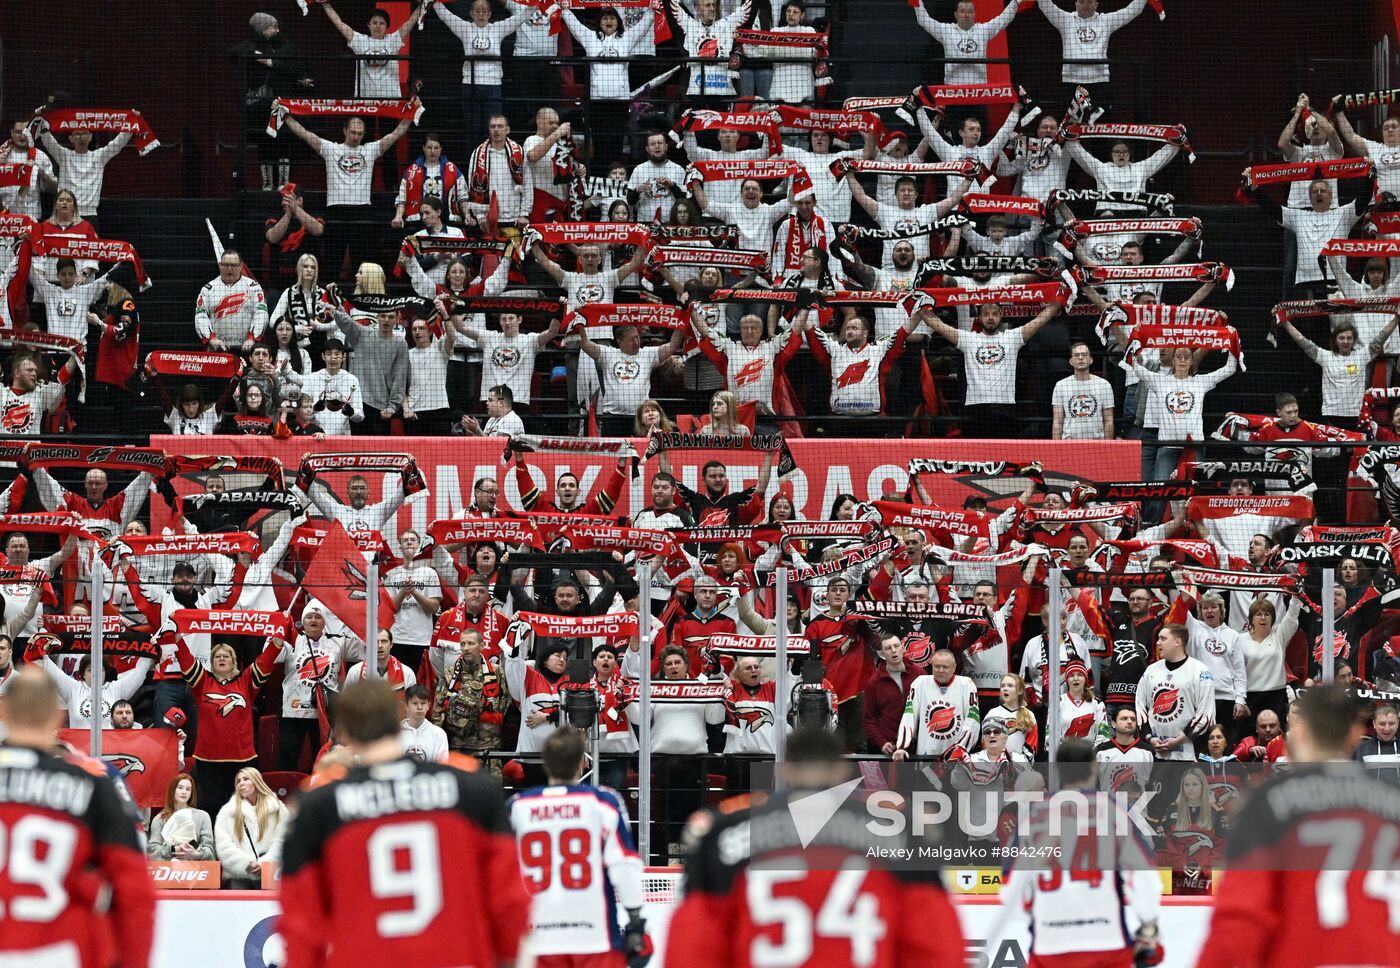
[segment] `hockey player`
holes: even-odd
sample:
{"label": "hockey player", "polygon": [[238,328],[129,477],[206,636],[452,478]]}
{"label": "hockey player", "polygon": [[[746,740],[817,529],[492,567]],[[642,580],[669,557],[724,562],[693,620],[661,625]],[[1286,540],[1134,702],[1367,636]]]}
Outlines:
{"label": "hockey player", "polygon": [[1397,915],[1395,848],[1400,839],[1394,787],[1366,774],[1363,766],[1345,762],[1362,735],[1354,698],[1336,684],[1309,687],[1293,708],[1287,740],[1290,770],[1260,787],[1235,816],[1227,847],[1227,868],[1217,892],[1210,934],[1197,963],[1198,968],[1250,968],[1286,964],[1293,968],[1329,965],[1400,965],[1400,920]]}
{"label": "hockey player", "polygon": [[[1157,922],[1163,888],[1151,846],[1135,826],[1119,798],[1094,795],[1093,748],[1083,739],[1070,739],[1060,746],[1056,764],[1065,790],[1079,788],[1087,797],[1088,817],[1069,814],[1073,807],[1039,803],[1032,808],[1027,847],[1046,849],[1045,861],[1014,861],[1003,877],[1002,904],[1031,920],[1030,965],[1039,968],[1117,968],[1161,963]],[[1134,935],[1128,935],[1128,910],[1137,924]],[[1066,816],[1052,818],[1051,810],[1065,810]],[[1030,853],[1015,855],[1029,859]]]}
{"label": "hockey player", "polygon": [[356,761],[343,778],[305,793],[287,835],[283,856],[281,933],[286,943],[286,968],[350,968],[368,963],[413,965],[417,968],[447,968],[468,961],[487,966],[515,961],[527,924],[527,898],[515,856],[514,841],[499,786],[483,773],[462,772],[444,764],[418,762],[401,752],[399,698],[386,681],[374,679],[350,684],[335,703],[337,738],[348,746]]}
{"label": "hockey player", "polygon": [[[637,958],[644,964],[648,943],[642,914],[642,862],[633,846],[626,808],[616,790],[580,784],[587,762],[584,734],[568,728],[555,731],[543,744],[542,758],[549,785],[527,789],[509,800],[508,811],[516,837],[521,874],[532,897],[530,947],[539,968],[619,968]],[[629,913],[625,931],[617,930],[618,903]]]}
{"label": "hockey player", "polygon": [[[942,887],[937,865],[924,861],[894,869],[876,860],[876,849],[913,843],[905,834],[872,836],[869,845],[856,842],[851,833],[868,830],[867,811],[847,799],[811,839],[799,836],[791,818],[789,793],[772,794],[763,805],[716,816],[687,860],[682,901],[670,923],[665,963],[669,968],[752,968],[781,965],[791,968],[824,968],[836,965],[903,966],[962,965],[966,958],[957,916]],[[840,740],[827,730],[796,730],[788,741],[784,787],[799,802],[808,790],[822,797],[850,781],[850,765],[842,759]],[[808,869],[792,863],[795,854],[818,850],[825,861]]]}
{"label": "hockey player", "polygon": [[111,779],[54,756],[55,729],[62,717],[57,689],[42,670],[25,668],[10,681],[5,697],[6,739],[0,750],[0,830],[9,833],[0,886],[5,928],[0,935],[0,963],[93,968],[119,963],[130,968],[146,968],[149,961],[155,921],[155,895],[135,827],[121,805]]}

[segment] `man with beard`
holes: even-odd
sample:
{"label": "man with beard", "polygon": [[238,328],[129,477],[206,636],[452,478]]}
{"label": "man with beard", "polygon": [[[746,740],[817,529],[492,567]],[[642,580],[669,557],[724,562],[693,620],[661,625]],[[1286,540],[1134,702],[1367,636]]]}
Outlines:
{"label": "man with beard", "polygon": [[813,130],[810,134],[810,150],[804,150],[785,142],[782,150],[776,157],[797,162],[808,172],[812,181],[817,209],[821,214],[837,224],[850,221],[852,196],[845,179],[831,173],[831,164],[838,159],[857,159],[874,160],[879,143],[874,133],[862,134],[863,148],[858,150],[832,151],[832,133],[825,130]]}
{"label": "man with beard", "polygon": [[[671,477],[673,486],[690,512],[697,527],[732,526],[751,523],[763,513],[763,498],[768,488],[774,456],[773,452],[765,452],[762,456],[756,484],[733,493],[729,492],[729,481],[726,465],[717,460],[708,461],[702,468],[703,492],[695,491]],[[664,451],[659,455],[661,470],[671,475],[669,455]]]}
{"label": "man with beard", "polygon": [[[917,205],[918,187],[914,177],[902,176],[896,181],[894,206],[872,199],[860,184],[854,171],[848,170],[846,176],[853,197],[882,230],[909,233],[908,239],[914,247],[917,260],[930,256],[929,234],[913,234],[920,226],[930,224],[946,216],[958,206],[963,196],[972,186],[972,178],[964,178],[946,198],[936,203]],[[882,265],[887,269],[892,267],[893,243],[886,240]]]}
{"label": "man with beard", "polygon": [[335,498],[328,485],[318,480],[311,483],[307,495],[311,502],[328,520],[339,521],[348,532],[369,531],[381,533],[394,553],[398,555],[396,529],[385,530],[385,525],[393,520],[405,498],[401,476],[396,473],[386,474],[384,483],[385,499],[372,505],[368,503],[370,488],[366,478],[359,474],[351,475],[346,486],[347,504],[342,504]]}
{"label": "man with beard", "polygon": [[112,497],[107,496],[109,481],[106,471],[96,468],[88,470],[84,477],[84,490],[82,497],[66,489],[55,480],[44,467],[34,467],[31,472],[42,506],[49,511],[68,511],[79,516],[84,529],[94,532],[100,537],[108,538],[120,532],[127,523],[136,519],[145,503],[152,477],[145,471],[140,472],[122,492]]}
{"label": "man with beard", "polygon": [[1112,651],[1104,677],[1104,701],[1111,721],[1117,708],[1133,704],[1139,682],[1150,661],[1154,656],[1158,634],[1165,620],[1158,614],[1154,614],[1154,600],[1151,590],[1136,587],[1128,593],[1126,612],[1116,609],[1110,614]]}
{"label": "man with beard", "polygon": [[[871,322],[862,316],[850,316],[842,325],[840,342],[834,339],[817,325],[807,329],[808,342],[814,358],[829,370],[831,381],[829,403],[831,413],[851,417],[883,416],[886,410],[887,390],[886,382],[890,371],[919,325],[920,315],[909,315],[892,335],[871,341]],[[835,429],[843,436],[859,436],[863,422],[852,422]],[[798,316],[798,325],[805,325],[809,309]]]}
{"label": "man with beard", "polygon": [[[918,271],[913,243],[909,240],[903,239],[893,242],[890,268],[873,267],[864,262],[857,250],[843,240],[832,246],[832,251],[842,262],[848,282],[854,288],[881,291],[907,291],[915,287]],[[874,307],[876,338],[882,338],[896,332],[905,322],[907,315],[900,307]]]}
{"label": "man with beard", "polygon": [[900,723],[914,680],[929,673],[927,668],[906,662],[906,640],[896,635],[890,635],[882,640],[880,648],[880,663],[862,691],[864,697],[862,715],[868,749],[888,756],[894,752]]}
{"label": "man with beard", "polygon": [[1018,356],[1029,341],[1061,311],[1057,303],[1046,303],[1038,315],[1025,325],[1015,328],[1003,328],[1002,307],[993,301],[978,306],[977,321],[982,331],[963,332],[945,323],[929,310],[925,310],[924,317],[931,329],[952,343],[965,358],[966,386],[962,423],[964,437],[1005,438],[1019,436],[1022,430],[1015,413]]}
{"label": "man with beard", "polygon": [[[719,604],[719,589],[717,580],[707,574],[695,579],[692,594],[693,604],[691,609],[668,629],[668,643],[684,648],[689,658],[689,676],[696,679],[703,674],[714,675],[720,671],[718,663],[707,649],[712,635],[718,633],[734,634],[737,630],[736,624]],[[653,662],[653,676],[660,676],[659,662]]]}

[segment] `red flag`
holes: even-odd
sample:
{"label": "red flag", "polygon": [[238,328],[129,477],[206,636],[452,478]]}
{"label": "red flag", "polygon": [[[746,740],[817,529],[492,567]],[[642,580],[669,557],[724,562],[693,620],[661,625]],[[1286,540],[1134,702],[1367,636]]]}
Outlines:
{"label": "red flag", "polygon": [[[805,416],[804,411],[797,400],[785,373],[779,372],[774,376],[774,401],[778,413],[793,416]],[[786,439],[801,438],[805,437],[801,424],[795,421],[780,421],[779,428]]]}
{"label": "red flag", "polygon": [[598,397],[596,393],[589,401],[587,419],[586,435],[591,438],[596,438],[601,436],[598,426],[597,415],[597,407]]}
{"label": "red flag", "polygon": [[[178,751],[178,737],[174,730],[159,728],[146,729],[103,729],[102,734],[102,758],[106,765],[119,771],[138,805],[144,808],[164,806],[166,792],[172,779],[179,772]],[[90,733],[88,729],[66,729],[59,732],[59,739],[82,751],[89,749]]]}
{"label": "red flag", "polygon": [[[366,590],[366,560],[353,539],[337,520],[331,526],[307,569],[302,587],[313,597],[322,603],[353,633],[363,640],[366,635],[367,624],[365,598]],[[385,619],[393,614],[381,583],[380,594],[380,627],[387,627]]]}

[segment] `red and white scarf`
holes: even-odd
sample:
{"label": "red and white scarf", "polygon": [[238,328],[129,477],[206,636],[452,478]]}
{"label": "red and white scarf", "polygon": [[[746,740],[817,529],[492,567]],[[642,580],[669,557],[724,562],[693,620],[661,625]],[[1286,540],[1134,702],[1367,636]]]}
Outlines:
{"label": "red and white scarf", "polygon": [[857,132],[867,135],[882,135],[887,130],[879,117],[871,112],[846,109],[840,111],[804,108],[785,105],[780,105],[774,109],[784,128],[809,131],[825,131],[841,134]]}
{"label": "red and white scarf", "polygon": [[1097,523],[1136,519],[1140,513],[1140,505],[1136,502],[1125,502],[1114,504],[1105,504],[1081,508],[1051,508],[1035,507],[1025,509],[1019,517],[1024,525],[1040,524],[1056,524]]}
{"label": "red and white scarf", "polygon": [[233,610],[188,609],[182,608],[173,612],[171,616],[180,635],[199,634],[215,634],[242,635],[258,637],[275,637],[289,642],[295,633],[295,627],[291,616],[280,612]]}
{"label": "red and white scarf", "polygon": [[1320,260],[1330,256],[1340,256],[1350,258],[1391,258],[1400,256],[1400,240],[1372,239],[1333,239],[1325,243],[1320,252]]}
{"label": "red and white scarf", "polygon": [[1187,518],[1194,521],[1223,519],[1245,515],[1253,515],[1294,519],[1311,519],[1314,513],[1312,500],[1307,497],[1292,495],[1275,495],[1271,496],[1217,496],[1193,497],[1187,501]]}
{"label": "red and white scarf", "polygon": [[328,453],[304,456],[300,465],[297,478],[297,486],[306,493],[318,474],[328,471],[382,472],[400,474],[404,495],[408,497],[426,489],[426,484],[414,458],[407,454],[381,453]]}
{"label": "red and white scarf", "polygon": [[[492,146],[489,140],[479,145],[473,152],[469,168],[468,196],[470,201],[480,204],[487,204],[490,199],[489,159]],[[506,139],[504,146],[510,176],[517,186],[523,184],[525,171],[525,153],[520,144],[510,139]]]}
{"label": "red and white scarf", "polygon": [[725,112],[710,110],[687,111],[682,115],[668,137],[678,146],[682,143],[681,132],[702,132],[728,130],[742,132],[761,133],[766,136],[769,155],[780,153],[782,146],[778,124],[774,112]]}
{"label": "red and white scarf", "polygon": [[373,99],[344,98],[336,99],[294,98],[278,98],[273,102],[266,133],[271,137],[277,137],[287,116],[344,116],[379,117],[399,121],[411,119],[416,125],[425,108],[420,100],[415,96],[396,102]]}
{"label": "red and white scarf", "polygon": [[508,442],[502,458],[502,463],[509,462],[516,453],[572,454],[579,456],[595,456],[630,460],[635,466],[640,458],[630,440],[619,438],[576,437],[562,436],[517,435]]}
{"label": "red and white scarf", "polygon": [[963,196],[961,203],[962,210],[970,215],[999,214],[1022,215],[1034,218],[1043,218],[1045,205],[1037,199],[1028,197],[978,193],[968,193]]}
{"label": "red and white scarf", "polygon": [[1229,353],[1235,360],[1241,373],[1247,369],[1243,360],[1238,330],[1231,326],[1216,326],[1188,327],[1157,324],[1139,324],[1132,329],[1125,352],[1125,360],[1136,362],[1143,352],[1154,349],[1158,350],[1185,347],[1190,349],[1219,350]]}
{"label": "red and white scarf", "polygon": [[513,545],[529,545],[541,550],[544,546],[543,540],[534,525],[528,520],[517,518],[469,518],[465,519],[442,519],[430,523],[429,532],[435,544],[442,546],[453,544],[476,544],[484,542],[495,542]]}
{"label": "red and white scarf", "polygon": [[1185,581],[1198,586],[1254,590],[1273,590],[1291,592],[1297,590],[1298,576],[1291,574],[1276,574],[1245,571],[1235,571],[1189,566],[1182,566],[1178,570]]}
{"label": "red and white scarf", "polygon": [[1242,183],[1245,188],[1252,188],[1272,184],[1308,181],[1368,177],[1373,171],[1373,163],[1368,159],[1360,156],[1340,159],[1320,161],[1249,166],[1242,171]]}
{"label": "red and white scarf", "polygon": [[1400,98],[1400,89],[1389,89],[1344,95],[1341,100],[1343,110],[1350,111],[1358,108],[1386,106],[1396,103]]}
{"label": "red and white scarf", "polygon": [[768,253],[759,250],[721,249],[666,245],[655,247],[650,254],[651,266],[672,265],[687,265],[714,266],[731,269],[746,269],[762,273],[767,272],[769,260]]}
{"label": "red and white scarf", "polygon": [[100,109],[77,108],[58,110],[43,110],[40,116],[54,132],[94,131],[107,132],[130,132],[140,155],[145,155],[161,145],[144,117],[138,110]]}
{"label": "red and white scarf", "polygon": [[145,361],[145,369],[148,374],[188,378],[195,377],[217,379],[236,379],[242,376],[244,364],[242,359],[235,354],[223,353],[171,351],[156,350],[149,353]]}
{"label": "red and white scarf", "polygon": [[646,303],[636,304],[598,304],[581,305],[576,313],[582,320],[582,324],[590,326],[630,326],[663,328],[674,330],[689,330],[690,320],[688,311],[680,307]]}
{"label": "red and white scarf", "polygon": [[[1078,266],[1073,270],[1076,279],[1082,287],[1085,283],[1096,285],[1140,281],[1193,281],[1203,283],[1224,283],[1227,291],[1233,288],[1235,276],[1232,270],[1221,262],[1206,262],[1157,265],[1101,265],[1092,267]],[[1399,252],[1400,243],[1396,243]]]}
{"label": "red and white scarf", "polygon": [[[741,28],[734,32],[734,49],[731,53],[729,70],[732,76],[739,76],[741,57],[740,47],[744,45],[759,47],[775,47],[812,50],[814,82],[817,88],[829,86],[831,81],[827,60],[829,53],[829,36],[827,32],[784,31]],[[748,51],[744,56],[761,56]]]}
{"label": "red and white scarf", "polygon": [[1063,305],[1074,295],[1074,288],[1059,281],[1047,281],[978,289],[956,288],[919,288],[912,293],[916,302],[931,301],[933,306],[942,307],[989,304],[1039,304],[1054,302]]}
{"label": "red and white scarf", "polygon": [[552,246],[593,244],[610,246],[615,245],[648,245],[651,237],[648,227],[634,223],[612,222],[561,222],[557,223],[538,223],[530,225],[522,242],[522,248],[530,249],[536,240]]}
{"label": "red and white scarf", "polygon": [[625,527],[614,524],[601,524],[585,522],[567,524],[560,533],[567,538],[574,549],[580,551],[599,549],[616,550],[626,552],[639,552],[645,555],[671,558],[680,556],[679,548],[672,534],[666,530],[645,529]]}
{"label": "red and white scarf", "polygon": [[516,614],[516,620],[527,624],[535,635],[541,637],[588,638],[596,637],[628,637],[638,634],[638,615],[633,611],[580,616],[524,611]]}
{"label": "red and white scarf", "polygon": [[810,249],[821,250],[825,248],[825,240],[830,230],[830,224],[824,216],[814,211],[808,221],[804,221],[795,210],[780,222],[776,230],[782,239],[783,245],[783,260],[781,266],[774,266],[775,272],[786,273],[801,271],[803,253]]}
{"label": "red and white scarf", "polygon": [[[421,155],[407,170],[404,177],[405,189],[404,218],[418,218],[427,174],[426,159]],[[445,159],[440,159],[442,189],[441,199],[446,209],[453,197],[460,177],[460,172],[455,164]]]}
{"label": "red and white scarf", "polygon": [[838,158],[829,166],[833,175],[840,178],[848,171],[894,175],[922,176],[929,175],[960,175],[980,181],[990,174],[987,168],[976,158],[970,156],[955,162],[915,162]]}
{"label": "red and white scarf", "polygon": [[1154,324],[1185,327],[1215,327],[1228,325],[1228,318],[1224,312],[1213,309],[1167,305],[1154,303],[1142,304],[1121,301],[1103,312],[1095,329],[1106,346],[1111,326],[1120,325],[1131,329],[1142,324]]}
{"label": "red and white scarf", "polygon": [[1023,104],[1023,110],[1018,123],[1023,126],[1040,114],[1040,109],[1030,103],[1023,88],[1009,84],[984,84],[950,85],[944,84],[923,86],[915,89],[911,95],[897,111],[900,117],[913,126],[916,122],[914,115],[917,106],[926,107],[939,114],[946,114],[949,106],[1004,104]]}
{"label": "red and white scarf", "polygon": [[[0,189],[7,189],[18,188],[32,191],[36,186],[38,169],[36,165],[28,163],[8,163],[0,163]],[[0,152],[2,158],[5,152]]]}
{"label": "red and white scarf", "polygon": [[124,241],[95,239],[76,239],[59,236],[46,236],[33,241],[33,252],[34,256],[47,256],[104,262],[123,262],[131,265],[141,290],[148,288],[152,283],[146,274],[140,258],[133,246]]}
{"label": "red and white scarf", "polygon": [[1364,440],[1365,434],[1311,421],[1301,421],[1289,430],[1290,437],[1275,436],[1275,428],[1278,418],[1270,415],[1246,414],[1231,411],[1227,413],[1212,437],[1221,440],[1235,440],[1239,439],[1264,440],[1324,440],[1342,442]]}
{"label": "red and white scarf", "polygon": [[115,549],[124,549],[134,556],[161,555],[173,555],[184,556],[209,554],[232,555],[243,552],[252,554],[260,550],[261,544],[257,536],[249,532],[214,532],[209,534],[189,533],[162,535],[142,535],[122,536],[112,540],[109,546]]}
{"label": "red and white scarf", "polygon": [[1182,125],[1122,123],[1070,123],[1062,126],[1060,133],[1062,138],[1068,141],[1101,139],[1149,141],[1175,146],[1185,151],[1190,162],[1194,162],[1196,157],[1188,141],[1186,128]]}
{"label": "red and white scarf", "polygon": [[1021,563],[1033,557],[1044,557],[1050,552],[1040,544],[1031,543],[1020,548],[1004,552],[981,554],[969,553],[936,545],[926,546],[926,553],[936,557],[950,565],[965,564],[977,564],[992,565],[998,567]]}
{"label": "red and white scarf", "polygon": [[988,538],[991,515],[981,512],[941,507],[936,505],[912,505],[893,501],[877,500],[872,502],[886,527],[914,527],[923,530],[942,530],[952,535],[977,537]]}
{"label": "red and white scarf", "polygon": [[144,472],[157,476],[165,476],[166,456],[162,450],[150,447],[31,443],[26,448],[21,464],[26,468],[43,467],[79,467],[132,472]]}
{"label": "red and white scarf", "polygon": [[1076,220],[1065,225],[1060,238],[1054,245],[1066,258],[1073,258],[1072,250],[1081,241],[1095,235],[1126,234],[1173,234],[1195,239],[1202,238],[1202,223],[1198,217],[1182,218],[1112,219]]}
{"label": "red and white scarf", "polygon": [[550,15],[551,22],[550,31],[553,35],[564,32],[564,26],[560,12],[560,6],[568,6],[571,10],[594,9],[652,8],[653,13],[653,37],[655,45],[660,45],[671,39],[672,33],[667,17],[665,0],[569,0],[564,4],[559,4],[554,0],[519,0],[523,5],[532,6]]}
{"label": "red and white scarf", "polygon": [[785,179],[794,176],[800,171],[806,172],[803,166],[794,161],[778,159],[767,160],[755,159],[718,159],[692,163],[686,173],[687,184],[699,179],[706,182],[750,179],[763,180]]}

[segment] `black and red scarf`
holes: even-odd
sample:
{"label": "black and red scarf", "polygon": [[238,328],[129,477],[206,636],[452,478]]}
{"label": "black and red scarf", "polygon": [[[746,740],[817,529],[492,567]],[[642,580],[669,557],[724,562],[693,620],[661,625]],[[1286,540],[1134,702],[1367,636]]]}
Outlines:
{"label": "black and red scarf", "polygon": [[[491,148],[490,141],[485,141],[474,150],[469,167],[468,198],[472,203],[487,204],[490,198],[489,159]],[[525,172],[525,153],[521,145],[511,139],[507,139],[504,146],[509,170],[513,182],[517,185],[523,184]]]}

